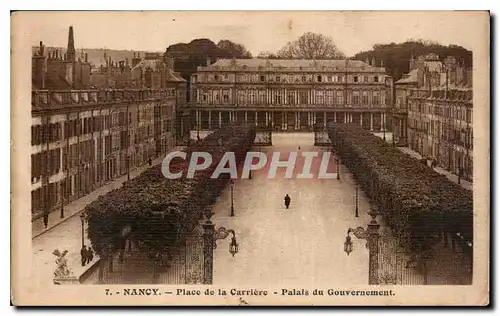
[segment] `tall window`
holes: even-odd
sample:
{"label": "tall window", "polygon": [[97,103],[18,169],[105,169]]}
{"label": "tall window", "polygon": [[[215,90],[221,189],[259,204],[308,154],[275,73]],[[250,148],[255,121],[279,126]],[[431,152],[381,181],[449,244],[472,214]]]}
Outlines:
{"label": "tall window", "polygon": [[352,102],[354,105],[358,105],[360,103],[359,100],[360,102],[359,97],[359,91],[353,91],[353,93],[352,98],[353,96]]}
{"label": "tall window", "polygon": [[367,105],[368,103],[368,91],[363,91],[362,98],[362,103],[363,105]]}
{"label": "tall window", "polygon": [[353,80],[356,84],[359,80],[358,76],[354,76],[353,79]]}
{"label": "tall window", "polygon": [[263,82],[265,81],[265,76],[261,75],[260,77],[260,81]]}
{"label": "tall window", "polygon": [[323,76],[319,75],[317,77],[317,82],[322,82],[322,77]]}
{"label": "tall window", "polygon": [[374,76],[374,82],[377,83],[379,82],[379,77],[378,76]]}
{"label": "tall window", "polygon": [[336,98],[337,104],[343,104],[344,102],[344,95],[343,91],[337,91],[336,94]]}
{"label": "tall window", "polygon": [[378,105],[380,104],[380,100],[379,93],[378,91],[373,91],[372,104],[374,105]]}

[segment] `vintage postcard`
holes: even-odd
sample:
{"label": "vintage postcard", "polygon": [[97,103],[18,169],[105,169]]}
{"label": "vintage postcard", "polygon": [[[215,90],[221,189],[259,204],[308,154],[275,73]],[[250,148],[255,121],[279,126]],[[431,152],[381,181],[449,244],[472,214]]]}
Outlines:
{"label": "vintage postcard", "polygon": [[488,11],[365,11],[260,11],[40,12],[12,12],[12,212],[12,300],[14,305],[203,305],[261,306],[460,305],[488,306],[490,281],[489,189],[490,99],[490,17]]}

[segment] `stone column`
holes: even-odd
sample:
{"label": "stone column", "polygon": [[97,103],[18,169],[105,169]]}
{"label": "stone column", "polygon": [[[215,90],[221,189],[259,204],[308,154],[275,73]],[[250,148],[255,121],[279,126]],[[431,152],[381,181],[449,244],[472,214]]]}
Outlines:
{"label": "stone column", "polygon": [[347,123],[347,114],[348,113],[344,112],[344,123]]}
{"label": "stone column", "polygon": [[379,248],[378,244],[379,238],[379,232],[378,232],[380,225],[376,222],[376,217],[378,213],[373,210],[368,214],[373,218],[368,225],[367,233],[369,253],[369,285],[375,285],[379,284],[378,269],[378,264],[379,264],[378,260]]}
{"label": "stone column", "polygon": [[363,113],[361,112],[359,114],[360,122],[360,126],[362,129],[363,125]]}
{"label": "stone column", "polygon": [[269,112],[265,112],[265,116],[266,128],[269,124]]}
{"label": "stone column", "polygon": [[247,111],[244,112],[245,116],[245,123],[248,122]]}
{"label": "stone column", "polygon": [[370,113],[370,131],[373,131],[373,113]]}
{"label": "stone column", "polygon": [[334,112],[334,121],[336,124],[337,120],[337,112]]}
{"label": "stone column", "polygon": [[208,113],[209,129],[211,129],[212,128],[211,123],[211,110],[209,110]]}
{"label": "stone column", "polygon": [[223,112],[219,111],[219,128],[223,127],[222,126],[222,113]]}
{"label": "stone column", "polygon": [[326,127],[327,115],[327,113],[325,112],[323,112],[323,117],[324,127]]}
{"label": "stone column", "polygon": [[203,244],[204,254],[203,277],[203,284],[213,284],[213,257],[214,239],[214,235],[215,229],[213,224],[209,218],[202,225],[204,230],[203,234],[203,238],[204,246]]}
{"label": "stone column", "polygon": [[255,111],[255,126],[258,126],[258,111]]}

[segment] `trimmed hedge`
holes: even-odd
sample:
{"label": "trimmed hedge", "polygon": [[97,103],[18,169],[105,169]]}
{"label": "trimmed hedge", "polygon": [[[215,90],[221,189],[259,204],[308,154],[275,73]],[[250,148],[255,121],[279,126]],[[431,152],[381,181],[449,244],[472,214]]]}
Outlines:
{"label": "trimmed hedge", "polygon": [[202,216],[204,210],[214,203],[230,179],[229,174],[223,174],[217,179],[209,178],[225,152],[234,152],[238,164],[244,161],[247,151],[251,149],[255,136],[255,127],[248,125],[228,125],[199,141],[193,143],[184,151],[188,154],[186,160],[178,159],[173,160],[170,167],[171,172],[182,170],[187,170],[192,152],[209,152],[213,158],[211,166],[206,171],[197,171],[191,180],[184,177],[177,179],[166,179],[161,172],[161,165],[153,166],[134,179],[130,180],[121,187],[102,196],[85,207],[86,218],[88,222],[88,233],[93,247],[97,254],[104,257],[123,249],[126,235],[145,251],[152,253],[164,252],[177,245],[182,241],[185,232],[192,230]]}
{"label": "trimmed hedge", "polygon": [[459,233],[468,241],[473,242],[473,203],[472,192],[449,180],[418,160],[393,147],[371,133],[351,124],[338,124],[330,123],[328,127],[328,133],[333,145],[342,161],[346,165],[369,198],[380,207],[380,211],[396,234],[409,244],[410,248],[420,250],[427,249],[434,243],[441,233]]}

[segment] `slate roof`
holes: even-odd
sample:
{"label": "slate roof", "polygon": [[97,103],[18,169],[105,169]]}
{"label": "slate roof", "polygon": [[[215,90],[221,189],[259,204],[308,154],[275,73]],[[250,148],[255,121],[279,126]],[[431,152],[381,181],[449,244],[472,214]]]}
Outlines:
{"label": "slate roof", "polygon": [[[326,68],[342,70],[346,68],[346,60],[302,60],[280,59],[262,59],[254,58],[252,59],[220,59],[210,65],[210,68],[215,67],[229,68],[233,67],[240,68],[251,68],[258,69],[259,67],[270,68],[310,68],[321,69]],[[356,60],[348,60],[348,68],[365,68],[365,70],[381,71],[385,71],[385,68],[379,67],[374,67],[362,61]]]}

